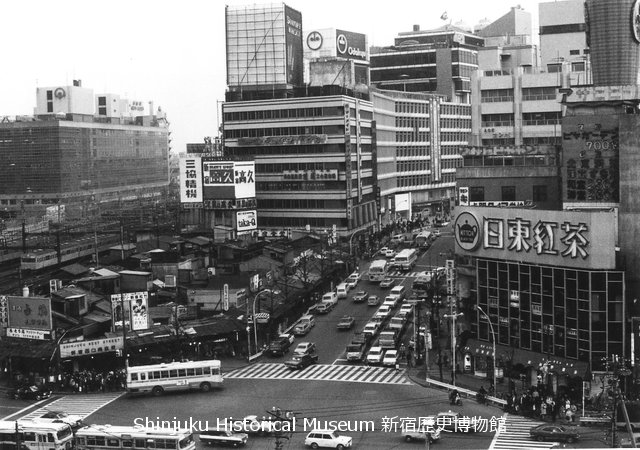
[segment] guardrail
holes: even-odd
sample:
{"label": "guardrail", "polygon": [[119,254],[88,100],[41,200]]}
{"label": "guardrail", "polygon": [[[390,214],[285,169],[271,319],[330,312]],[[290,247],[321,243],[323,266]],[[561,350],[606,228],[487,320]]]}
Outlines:
{"label": "guardrail", "polygon": [[[426,378],[426,384],[442,388],[449,390],[457,389],[461,396],[475,400],[477,392],[472,390],[457,386],[456,386],[430,378]],[[491,396],[487,396],[487,404],[495,404],[496,406],[505,407],[507,403],[506,400]]]}

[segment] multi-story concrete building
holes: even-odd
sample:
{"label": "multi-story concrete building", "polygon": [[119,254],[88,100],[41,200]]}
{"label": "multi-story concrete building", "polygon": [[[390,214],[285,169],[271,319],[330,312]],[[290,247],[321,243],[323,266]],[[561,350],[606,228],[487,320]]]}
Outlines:
{"label": "multi-story concrete building", "polygon": [[477,49],[483,45],[484,39],[468,31],[448,25],[438,29],[421,31],[419,26],[415,25],[413,31],[399,33],[394,45],[389,47],[371,48],[371,83],[381,89],[414,92],[433,92],[441,95],[450,100],[468,104],[471,88],[470,81],[471,75],[478,67],[478,58]]}
{"label": "multi-story concrete building", "polygon": [[331,230],[334,224],[338,235],[348,236],[359,230],[375,226],[378,213],[375,188],[376,172],[372,103],[366,99],[338,94],[344,90],[336,85],[325,88],[308,87],[301,97],[266,100],[229,102],[223,105],[225,151],[229,156],[254,158],[256,170],[256,193],[259,230],[306,229]]}
{"label": "multi-story concrete building", "polygon": [[581,72],[589,69],[589,55],[590,51],[586,35],[584,0],[562,0],[564,1],[544,2],[539,4],[539,26],[541,58],[541,67],[550,72],[561,72],[562,63],[569,63],[572,67],[572,71]]}
{"label": "multi-story concrete building", "polygon": [[561,162],[560,151],[557,146],[536,145],[524,147],[470,147],[462,150],[463,166],[458,168],[456,173],[458,196],[458,205],[463,206],[502,206],[506,207],[523,206],[541,209],[549,209],[558,210],[562,209],[562,197],[560,187],[560,166]]}
{"label": "multi-story concrete building", "polygon": [[12,216],[24,211],[43,216],[49,207],[62,209],[68,217],[85,215],[87,209],[99,206],[102,211],[132,200],[160,198],[169,184],[169,137],[164,114],[159,112],[154,115],[132,117],[124,116],[100,117],[94,116],[95,99],[91,89],[83,88],[78,81],[72,86],[37,88],[37,104],[34,117],[18,116],[13,120],[0,122],[0,170],[4,175],[0,180],[0,206]]}
{"label": "multi-story concrete building", "polygon": [[461,164],[460,149],[468,143],[471,121],[469,115],[471,105],[447,102],[442,96],[434,94],[405,92],[388,90],[374,90],[371,95],[376,124],[377,176],[380,192],[382,219],[385,223],[398,217],[411,218],[411,212],[418,212],[427,208],[433,212],[448,211],[455,194],[455,171]]}

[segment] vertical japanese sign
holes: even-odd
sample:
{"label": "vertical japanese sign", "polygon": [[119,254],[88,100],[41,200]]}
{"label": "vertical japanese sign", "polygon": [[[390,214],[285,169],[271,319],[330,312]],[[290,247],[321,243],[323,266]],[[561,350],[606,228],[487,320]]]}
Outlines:
{"label": "vertical japanese sign", "polygon": [[122,294],[112,294],[111,297],[112,325],[112,331],[115,332],[123,329],[123,323],[127,330],[131,330],[130,315],[130,304],[123,302]]}
{"label": "vertical japanese sign", "polygon": [[143,292],[125,293],[123,295],[124,302],[130,304],[132,330],[137,331],[149,328],[148,311],[148,292],[142,291]]}
{"label": "vertical japanese sign", "polygon": [[463,208],[458,213],[454,226],[454,234],[457,250],[463,252],[472,252],[477,256],[570,267],[601,269],[615,269],[615,234],[611,232],[611,225],[616,226],[616,218],[614,212],[563,211],[475,207]]}
{"label": "vertical japanese sign", "polygon": [[302,85],[303,81],[303,56],[302,15],[299,11],[293,9],[285,5],[285,34],[286,56],[286,79],[287,83],[296,86]]}
{"label": "vertical japanese sign", "polygon": [[9,326],[8,325],[8,303],[7,296],[0,296],[0,328]]}
{"label": "vertical japanese sign", "polygon": [[235,162],[233,166],[234,174],[235,196],[236,199],[251,198],[255,197],[255,161],[245,161],[243,162]]}
{"label": "vertical japanese sign", "polygon": [[203,201],[202,182],[202,166],[200,157],[182,157],[179,162],[180,174],[180,198],[182,203],[200,203]]}

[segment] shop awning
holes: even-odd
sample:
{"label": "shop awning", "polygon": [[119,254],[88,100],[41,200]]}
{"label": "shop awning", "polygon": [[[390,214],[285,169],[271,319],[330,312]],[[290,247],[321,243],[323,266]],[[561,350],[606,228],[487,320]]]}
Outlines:
{"label": "shop awning", "polygon": [[55,348],[55,343],[52,341],[44,341],[28,339],[5,337],[0,342],[0,360],[10,357],[17,357],[38,359],[51,357]]}

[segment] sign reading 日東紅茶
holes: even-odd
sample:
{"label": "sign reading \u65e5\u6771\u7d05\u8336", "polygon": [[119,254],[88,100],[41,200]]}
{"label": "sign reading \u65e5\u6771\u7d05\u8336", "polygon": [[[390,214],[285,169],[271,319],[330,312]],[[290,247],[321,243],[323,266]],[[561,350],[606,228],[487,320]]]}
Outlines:
{"label": "sign reading \u65e5\u6771\u7d05\u8336", "polygon": [[615,216],[613,212],[562,211],[526,209],[502,209],[482,207],[461,207],[454,224],[454,233],[457,253],[470,253],[475,256],[569,267],[600,269],[615,269],[615,236],[611,231],[615,224]]}

